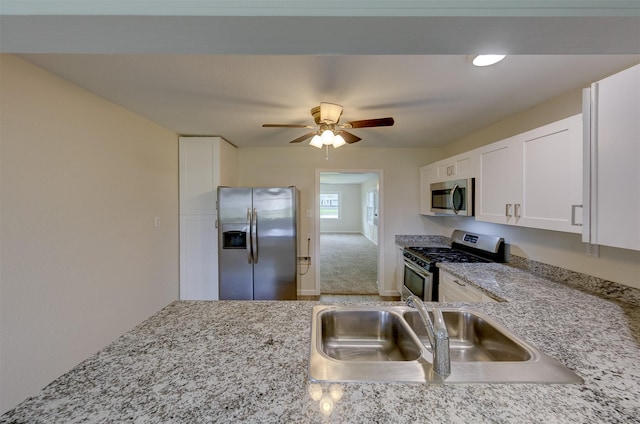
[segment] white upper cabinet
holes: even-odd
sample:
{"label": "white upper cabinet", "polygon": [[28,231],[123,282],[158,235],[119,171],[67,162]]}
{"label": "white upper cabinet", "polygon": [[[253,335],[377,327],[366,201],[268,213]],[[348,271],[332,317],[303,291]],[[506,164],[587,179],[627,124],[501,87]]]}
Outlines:
{"label": "white upper cabinet", "polygon": [[215,205],[218,185],[232,185],[235,181],[236,148],[220,137],[180,137],[179,142],[179,152],[180,214],[216,214]]}
{"label": "white upper cabinet", "polygon": [[584,142],[585,188],[584,193],[585,201],[583,241],[589,243],[636,250],[640,250],[640,64],[595,83],[584,91],[583,112],[585,116],[585,133]]}
{"label": "white upper cabinet", "polygon": [[428,165],[420,168],[420,214],[427,215],[436,215],[431,212],[431,201],[430,184],[436,181],[437,171],[437,167],[434,165]]}
{"label": "white upper cabinet", "polygon": [[439,161],[434,164],[436,168],[436,180],[440,182],[459,179],[472,178],[475,176],[475,163],[473,155],[474,151],[464,153]]}
{"label": "white upper cabinet", "polygon": [[578,233],[582,232],[582,115],[576,115],[483,147],[479,149],[478,164],[478,179],[476,183],[476,219],[482,221],[552,230]]}
{"label": "white upper cabinet", "polygon": [[477,220],[505,224],[515,224],[514,205],[520,196],[518,190],[522,180],[521,165],[517,163],[520,156],[520,145],[511,139],[501,141],[479,148],[478,159],[478,178],[475,185],[475,215]]}

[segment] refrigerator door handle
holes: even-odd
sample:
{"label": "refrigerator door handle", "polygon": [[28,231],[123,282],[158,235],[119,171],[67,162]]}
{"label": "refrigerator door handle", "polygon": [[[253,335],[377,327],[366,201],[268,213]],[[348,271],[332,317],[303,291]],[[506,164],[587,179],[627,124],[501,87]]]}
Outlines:
{"label": "refrigerator door handle", "polygon": [[257,229],[258,213],[256,207],[253,210],[253,221],[251,227],[251,240],[253,255],[253,260],[254,264],[258,264],[258,256],[259,250],[258,248]]}
{"label": "refrigerator door handle", "polygon": [[246,245],[247,257],[248,263],[251,264],[252,262],[252,254],[251,231],[252,221],[251,210],[249,207],[247,210],[247,232],[249,237],[246,238],[250,239],[246,241]]}

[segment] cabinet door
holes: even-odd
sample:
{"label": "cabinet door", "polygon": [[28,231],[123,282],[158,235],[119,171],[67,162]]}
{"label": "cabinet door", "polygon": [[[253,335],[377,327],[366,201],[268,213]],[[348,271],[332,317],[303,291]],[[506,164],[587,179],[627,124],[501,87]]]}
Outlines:
{"label": "cabinet door", "polygon": [[436,215],[431,212],[431,199],[430,184],[436,181],[437,170],[435,166],[427,166],[420,168],[420,214],[427,215]]}
{"label": "cabinet door", "polygon": [[513,202],[516,204],[514,212],[518,225],[535,228],[578,233],[582,233],[582,120],[581,115],[577,115],[525,133],[518,142],[522,144],[522,177],[521,197]]}
{"label": "cabinet door", "polygon": [[438,166],[436,167],[437,173],[437,177],[438,181],[445,181],[449,179],[455,175],[455,165],[448,161],[436,165]]}
{"label": "cabinet door", "polygon": [[219,139],[205,137],[201,138],[180,138],[179,147],[180,199],[180,214],[215,214],[216,189],[219,184]]}
{"label": "cabinet door", "polygon": [[588,220],[582,240],[590,243],[629,249],[640,250],[640,147],[640,64],[628,69],[594,84],[591,89],[591,109],[584,110],[585,115],[591,112],[591,127],[585,141],[585,153],[590,154],[589,168],[585,180],[591,185],[586,193],[590,196],[590,211],[586,215]]}
{"label": "cabinet door", "polygon": [[456,157],[453,165],[454,167],[454,172],[456,179],[473,178],[475,177],[475,172],[474,159],[472,155],[475,151],[472,151]]}
{"label": "cabinet door", "polygon": [[180,220],[180,300],[218,300],[218,263],[217,254],[218,250],[217,237],[217,231],[215,227],[216,215],[181,215]]}
{"label": "cabinet door", "polygon": [[476,151],[471,151],[445,159],[435,163],[436,177],[437,181],[446,181],[458,179],[472,178],[475,177],[475,170],[473,154]]}
{"label": "cabinet door", "polygon": [[521,185],[522,175],[520,166],[522,157],[519,153],[519,145],[510,139],[506,139],[481,148],[478,153],[478,181],[476,181],[476,220],[505,224],[512,224],[516,222],[514,215],[514,205],[519,197],[518,190]]}
{"label": "cabinet door", "polygon": [[482,292],[478,289],[476,289],[450,274],[446,272],[441,271],[439,285],[439,302],[482,302],[483,300]]}
{"label": "cabinet door", "polygon": [[581,114],[526,132],[481,148],[479,154],[479,180],[476,184],[476,219],[482,221],[577,233],[581,233],[582,181],[582,123]]}

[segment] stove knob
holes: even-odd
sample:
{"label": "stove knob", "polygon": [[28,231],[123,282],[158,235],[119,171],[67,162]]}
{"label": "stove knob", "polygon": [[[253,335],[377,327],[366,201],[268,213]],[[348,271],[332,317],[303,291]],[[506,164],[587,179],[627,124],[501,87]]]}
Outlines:
{"label": "stove knob", "polygon": [[425,262],[420,260],[420,261],[417,262],[418,265],[422,267],[423,267],[427,264]]}

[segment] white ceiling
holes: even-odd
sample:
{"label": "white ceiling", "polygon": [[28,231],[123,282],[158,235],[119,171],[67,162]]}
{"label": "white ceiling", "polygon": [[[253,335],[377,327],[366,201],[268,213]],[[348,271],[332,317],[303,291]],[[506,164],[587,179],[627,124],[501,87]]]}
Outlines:
{"label": "white ceiling", "polygon": [[[3,2],[0,11],[0,51],[20,54],[25,59],[164,126],[184,135],[220,135],[238,146],[285,146],[308,129],[261,128],[262,123],[313,124],[309,110],[323,101],[344,105],[343,121],[394,116],[396,123],[394,127],[358,129],[351,131],[362,138],[357,147],[401,147],[440,146],[567,91],[574,90],[640,61],[640,0],[610,0],[606,9],[586,0],[575,1],[536,2],[548,8],[525,9],[522,2],[488,1],[486,10],[469,1],[372,1],[377,8],[366,9],[356,0],[333,2],[323,9],[317,2],[274,1],[278,7],[256,9],[254,2],[207,2],[184,1],[179,4],[193,6],[214,5],[187,16],[176,16],[177,2],[164,0],[157,13],[141,12],[152,3],[135,0],[127,2],[93,1],[97,11],[72,13],[66,8],[57,13],[53,2]],[[467,61],[468,52],[509,52],[505,61],[491,68],[473,68]],[[70,0],[61,4],[82,9],[89,3]],[[461,6],[475,5],[471,12]]]}

